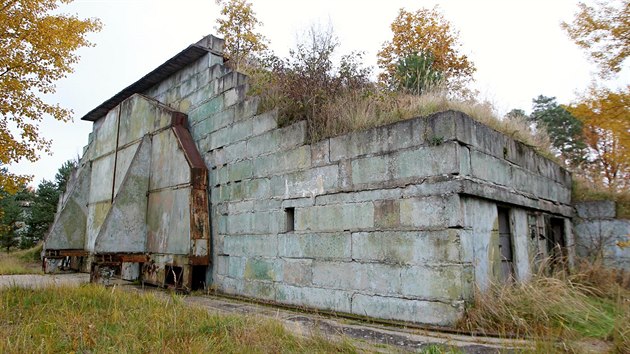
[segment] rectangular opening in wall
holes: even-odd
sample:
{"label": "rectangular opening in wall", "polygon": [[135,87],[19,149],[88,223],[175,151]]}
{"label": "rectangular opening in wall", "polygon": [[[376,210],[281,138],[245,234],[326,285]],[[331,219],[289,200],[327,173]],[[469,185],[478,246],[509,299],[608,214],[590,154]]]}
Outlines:
{"label": "rectangular opening in wall", "polygon": [[285,228],[286,232],[293,232],[295,229],[295,208],[293,207],[288,207],[290,208],[285,208],[286,224]]}
{"label": "rectangular opening in wall", "polygon": [[499,277],[500,281],[505,282],[512,280],[514,278],[513,257],[513,253],[512,236],[510,227],[509,210],[508,208],[498,207],[499,241],[498,247],[501,260],[501,269]]}
{"label": "rectangular opening in wall", "polygon": [[166,265],[165,268],[165,285],[170,286],[181,287],[183,281],[182,276],[183,278],[183,269],[182,267]]}
{"label": "rectangular opening in wall", "polygon": [[566,256],[566,247],[564,227],[564,219],[560,218],[550,217],[546,220],[547,233],[546,231],[547,239],[546,237],[547,254],[549,254],[551,270],[555,270],[559,267],[563,266]]}
{"label": "rectangular opening in wall", "polygon": [[192,290],[202,290],[206,288],[206,276],[207,266],[193,266],[192,269],[192,285],[191,283]]}

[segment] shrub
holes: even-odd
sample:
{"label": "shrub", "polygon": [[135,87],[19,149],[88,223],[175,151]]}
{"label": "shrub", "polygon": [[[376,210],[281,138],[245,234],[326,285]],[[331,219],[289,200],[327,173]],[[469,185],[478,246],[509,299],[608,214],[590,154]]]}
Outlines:
{"label": "shrub", "polygon": [[366,94],[372,91],[374,87],[369,81],[370,70],[360,66],[361,53],[353,53],[342,56],[338,68],[333,63],[333,56],[338,46],[338,42],[330,28],[324,31],[313,27],[308,32],[308,38],[297,45],[295,49],[291,50],[288,58],[283,59],[270,55],[262,62],[262,68],[252,72],[251,93],[261,96],[260,110],[277,109],[279,114],[279,125],[284,126],[305,118],[312,131],[321,125],[322,109],[337,97],[353,92],[358,92]]}
{"label": "shrub", "polygon": [[405,92],[412,94],[419,95],[430,91],[444,84],[444,77],[443,73],[434,67],[434,59],[432,54],[430,52],[426,53],[414,54],[399,60],[396,69],[396,73],[393,79],[394,83],[394,90]]}

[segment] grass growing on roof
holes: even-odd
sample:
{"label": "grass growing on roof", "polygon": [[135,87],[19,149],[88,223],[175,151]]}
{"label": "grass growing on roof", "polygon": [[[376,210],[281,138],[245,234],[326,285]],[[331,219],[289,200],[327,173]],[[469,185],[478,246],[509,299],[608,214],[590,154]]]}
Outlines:
{"label": "grass growing on roof", "polygon": [[622,219],[630,219],[630,191],[614,190],[598,184],[593,183],[577,176],[574,176],[572,188],[572,202],[593,201],[599,201],[608,200],[616,202],[616,217]]}
{"label": "grass growing on roof", "polygon": [[57,353],[80,352],[109,353],[261,353],[265,352],[282,353],[325,353],[330,352],[349,353],[356,352],[355,348],[347,342],[331,342],[322,337],[303,338],[290,334],[278,321],[250,316],[209,314],[206,310],[187,305],[177,296],[164,299],[152,294],[141,294],[93,285],[87,285],[76,288],[50,288],[38,290],[11,288],[0,291],[0,352],[38,352]]}

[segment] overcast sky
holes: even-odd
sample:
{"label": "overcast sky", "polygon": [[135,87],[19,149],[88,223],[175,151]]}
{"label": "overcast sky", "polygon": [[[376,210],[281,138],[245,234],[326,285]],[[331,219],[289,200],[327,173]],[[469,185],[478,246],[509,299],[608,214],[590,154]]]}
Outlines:
{"label": "overcast sky", "polygon": [[[577,8],[577,0],[473,0],[413,1],[393,0],[383,1],[353,0],[252,0],[258,17],[264,24],[260,31],[271,41],[271,49],[284,56],[295,43],[297,34],[315,23],[331,23],[344,51],[358,50],[366,52],[366,64],[375,66],[377,52],[385,41],[391,38],[389,26],[401,7],[411,10],[438,5],[445,16],[460,33],[461,49],[476,65],[475,87],[480,93],[480,98],[491,101],[502,115],[514,107],[531,111],[531,100],[538,95],[556,96],[561,103],[568,103],[588,87],[595,67],[587,61],[584,53],[570,41],[560,27],[561,21],[570,21]],[[11,172],[35,175],[34,186],[43,179],[52,179],[63,162],[80,154],[91,130],[91,123],[78,120],[83,115],[187,46],[208,34],[215,33],[215,21],[218,15],[218,7],[213,0],[75,0],[73,4],[65,7],[64,12],[77,14],[81,17],[98,17],[104,25],[102,31],[89,36],[96,47],[80,49],[81,58],[74,73],[58,83],[57,93],[47,99],[74,110],[74,122],[64,123],[49,120],[42,123],[42,135],[53,140],[52,155],[43,154],[37,163],[21,163],[11,167]],[[626,74],[620,81],[630,82]]]}

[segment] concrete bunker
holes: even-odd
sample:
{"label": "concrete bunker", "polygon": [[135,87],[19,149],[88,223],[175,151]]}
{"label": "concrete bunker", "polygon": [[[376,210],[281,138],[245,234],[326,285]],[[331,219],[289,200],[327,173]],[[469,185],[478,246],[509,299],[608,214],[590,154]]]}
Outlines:
{"label": "concrete bunker", "polygon": [[[205,274],[210,258],[207,176],[207,170],[187,128],[186,116],[141,95],[135,94],[114,108],[96,124],[92,138],[69,185],[68,191],[45,243],[45,270],[52,273],[66,261],[66,268],[90,272],[92,280],[106,282],[114,275],[126,280],[142,279],[153,284],[192,288],[205,286]],[[196,274],[203,269],[203,278]]]}
{"label": "concrete bunker", "polygon": [[[531,148],[481,124],[462,113],[450,111],[308,143],[305,121],[278,128],[275,112],[258,112],[258,98],[247,96],[247,77],[223,65],[222,40],[209,36],[186,49],[82,118],[94,122],[94,133],[71,189],[46,242],[46,268],[52,270],[67,258],[73,268],[93,272],[95,278],[114,272],[124,279],[142,279],[161,285],[194,287],[195,279],[203,279],[220,292],[284,304],[377,318],[450,326],[461,316],[476,287],[485,289],[494,281],[525,281],[545,258],[560,253],[573,262],[573,239],[569,219],[573,215],[570,200],[571,176],[565,169],[538,154]],[[132,139],[121,139],[127,130],[114,128],[119,124],[150,126]],[[183,134],[190,132],[190,140],[178,138],[176,128]],[[182,199],[169,199],[160,192],[180,195]],[[140,114],[150,108],[159,115]],[[158,138],[165,131],[170,138]]]}

